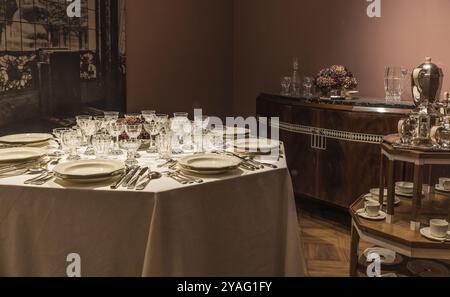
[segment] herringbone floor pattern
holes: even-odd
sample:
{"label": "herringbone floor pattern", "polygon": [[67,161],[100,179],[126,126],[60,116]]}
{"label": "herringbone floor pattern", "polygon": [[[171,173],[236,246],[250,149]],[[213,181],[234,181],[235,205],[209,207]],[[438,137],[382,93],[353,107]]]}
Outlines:
{"label": "herringbone floor pattern", "polygon": [[[302,241],[304,257],[306,266],[305,276],[318,277],[349,277],[350,237],[350,230],[344,226],[337,223],[320,218],[299,210],[299,224]],[[363,250],[370,246],[361,241],[360,248]]]}

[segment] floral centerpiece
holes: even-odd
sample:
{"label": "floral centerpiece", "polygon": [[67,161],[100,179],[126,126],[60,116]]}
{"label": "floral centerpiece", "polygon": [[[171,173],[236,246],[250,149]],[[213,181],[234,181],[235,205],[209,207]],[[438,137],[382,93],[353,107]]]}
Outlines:
{"label": "floral centerpiece", "polygon": [[320,89],[323,95],[327,95],[333,90],[337,90],[342,91],[355,89],[358,85],[358,82],[356,78],[345,66],[339,65],[334,65],[332,66],[321,70],[316,77],[315,82],[316,86]]}

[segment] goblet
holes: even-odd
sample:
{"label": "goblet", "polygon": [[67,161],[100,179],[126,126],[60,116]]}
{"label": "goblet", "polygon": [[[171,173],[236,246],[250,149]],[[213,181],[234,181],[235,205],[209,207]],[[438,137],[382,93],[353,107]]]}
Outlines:
{"label": "goblet", "polygon": [[[77,117],[76,115],[76,119],[77,127],[78,125],[81,129],[81,122],[87,120],[92,120],[92,116],[88,115],[78,115]],[[83,130],[82,132],[82,145],[83,145],[87,144],[88,140],[86,134],[85,136]]]}
{"label": "goblet", "polygon": [[98,121],[94,120],[82,120],[79,125],[85,136],[87,137],[88,145],[85,152],[85,155],[95,155],[95,153],[92,144],[92,137],[97,131],[98,125]]}
{"label": "goblet", "polygon": [[146,122],[150,122],[153,121],[156,115],[156,111],[152,110],[145,110],[141,112],[142,116]]}
{"label": "goblet", "polygon": [[128,138],[130,139],[125,139],[120,142],[120,144],[127,152],[127,159],[125,163],[129,168],[138,164],[138,162],[136,159],[136,153],[139,148],[141,144],[140,140],[136,138]]}
{"label": "goblet", "polygon": [[145,122],[143,125],[143,127],[145,130],[150,136],[150,143],[149,148],[147,152],[150,153],[155,153],[156,151],[156,149],[154,137],[159,134],[158,127],[158,126],[155,120],[153,120],[149,122]]}
{"label": "goblet", "polygon": [[125,126],[123,123],[119,122],[110,122],[108,126],[108,131],[111,136],[115,139],[114,143],[114,147],[111,153],[111,154],[116,156],[124,154],[120,148],[119,143],[119,137],[124,131],[125,133]]}
{"label": "goblet", "polygon": [[125,125],[125,131],[128,136],[133,139],[137,139],[140,135],[142,132],[142,125],[140,124],[134,124],[128,125],[129,124]]}

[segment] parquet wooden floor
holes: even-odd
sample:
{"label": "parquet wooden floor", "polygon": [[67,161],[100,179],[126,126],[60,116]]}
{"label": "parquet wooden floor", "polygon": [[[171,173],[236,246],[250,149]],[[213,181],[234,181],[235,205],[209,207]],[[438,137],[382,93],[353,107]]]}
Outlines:
{"label": "parquet wooden floor", "polygon": [[[318,277],[349,277],[350,229],[345,226],[310,214],[300,210],[298,211],[299,219],[299,227],[302,240],[304,258],[306,267],[305,276]],[[363,250],[371,246],[361,241],[360,248]]]}

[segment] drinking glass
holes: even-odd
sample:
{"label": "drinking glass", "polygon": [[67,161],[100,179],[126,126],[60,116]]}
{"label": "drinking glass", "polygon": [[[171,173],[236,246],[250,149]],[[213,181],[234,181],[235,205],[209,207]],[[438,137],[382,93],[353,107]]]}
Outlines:
{"label": "drinking glass", "polygon": [[125,133],[125,126],[123,123],[116,121],[117,122],[113,122],[109,123],[108,127],[108,131],[110,135],[114,138],[114,146],[111,152],[111,154],[116,156],[124,154],[120,148],[119,143],[119,137],[124,131]]}
{"label": "drinking glass", "polygon": [[94,120],[82,120],[79,125],[83,133],[87,138],[87,142],[88,144],[85,153],[85,155],[95,155],[95,153],[92,144],[92,137],[97,131],[98,125],[98,121]]}
{"label": "drinking glass", "polygon": [[312,90],[314,79],[315,78],[311,77],[308,76],[304,78],[303,83],[303,95],[306,97],[312,97]]}
{"label": "drinking glass", "polygon": [[182,112],[174,113],[174,117],[170,120],[170,128],[173,133],[174,131],[174,149],[175,153],[183,153],[183,148],[188,137],[188,135],[190,136],[192,130],[192,126],[190,121],[188,118],[188,113]]}
{"label": "drinking glass", "polygon": [[80,157],[77,152],[77,150],[81,143],[81,138],[77,131],[71,130],[69,130],[62,133],[62,138],[63,142],[69,149],[69,155],[67,159],[67,160],[71,161],[80,159]]}
{"label": "drinking glass", "polygon": [[168,133],[163,133],[159,134],[156,138],[156,143],[158,155],[160,159],[168,160],[172,158],[172,139],[173,137],[172,132],[166,132]]}
{"label": "drinking glass", "polygon": [[157,150],[155,145],[155,141],[154,137],[159,134],[158,126],[156,121],[154,120],[150,120],[152,121],[146,122],[142,125],[145,130],[150,136],[150,143],[149,148],[147,152],[150,153],[155,153]]}
{"label": "drinking glass", "polygon": [[107,158],[111,149],[111,136],[107,134],[97,134],[93,136],[93,146],[95,153],[96,158],[100,159],[104,159]]}
{"label": "drinking glass", "polygon": [[158,133],[165,133],[169,132],[170,129],[169,124],[169,116],[166,114],[157,114],[155,120],[156,118],[156,121]]}
{"label": "drinking glass", "polygon": [[146,122],[150,122],[153,121],[156,115],[156,111],[152,110],[145,110],[141,112],[142,116]]}
{"label": "drinking glass", "polygon": [[404,91],[404,84],[405,78],[408,74],[408,70],[402,67],[393,66],[389,66],[385,68],[385,75],[384,80],[386,96],[386,100],[396,102],[400,102],[402,95]]}
{"label": "drinking glass", "polygon": [[142,131],[142,125],[140,124],[129,124],[125,125],[125,131],[128,136],[133,139],[136,139],[141,135]]}
{"label": "drinking glass", "polygon": [[62,138],[62,134],[67,131],[69,131],[72,129],[68,128],[57,128],[52,130],[52,132],[56,139],[58,143],[59,147],[58,146],[58,151],[54,152],[55,156],[63,156],[65,152],[68,152],[68,150],[67,146],[63,143]]}
{"label": "drinking glass", "polygon": [[205,141],[207,134],[207,129],[210,121],[210,117],[208,116],[197,116],[195,117],[194,118],[193,127],[193,131],[194,141],[196,149],[196,152],[204,152],[205,150]]}
{"label": "drinking glass", "polygon": [[120,144],[127,152],[127,159],[125,162],[126,166],[130,167],[133,166],[138,165],[138,161],[136,159],[136,155],[137,151],[141,145],[141,141],[139,139],[135,138],[128,138],[130,139],[125,139],[120,142]]}
{"label": "drinking glass", "polygon": [[108,131],[106,130],[108,122],[105,116],[96,116],[92,119],[94,120],[97,127],[96,130],[101,133],[105,133]]}
{"label": "drinking glass", "polygon": [[[92,116],[86,115],[78,115],[77,117],[76,115],[76,120],[77,126],[81,128],[81,122],[87,120],[92,120]],[[82,132],[82,145],[83,145],[87,144],[88,140],[87,141],[87,136],[85,135],[83,131]]]}
{"label": "drinking glass", "polygon": [[288,76],[284,76],[286,77],[281,77],[280,82],[281,80],[281,89],[282,87],[281,94],[285,96],[291,95],[290,94],[290,90],[291,86],[292,78]]}

